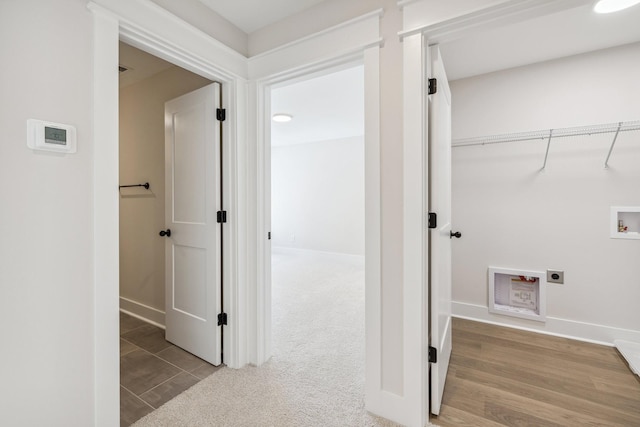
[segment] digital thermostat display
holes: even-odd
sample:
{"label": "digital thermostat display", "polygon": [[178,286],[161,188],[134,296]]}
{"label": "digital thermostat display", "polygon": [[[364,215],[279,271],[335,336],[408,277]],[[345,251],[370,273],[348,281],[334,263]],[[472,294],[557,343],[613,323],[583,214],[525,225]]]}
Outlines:
{"label": "digital thermostat display", "polygon": [[54,144],[63,145],[67,145],[67,133],[65,129],[61,129],[52,127],[44,126],[44,132],[45,142]]}
{"label": "digital thermostat display", "polygon": [[27,144],[29,148],[36,150],[60,153],[64,154],[76,152],[76,130],[74,126],[64,124],[56,123],[33,119],[27,120]]}

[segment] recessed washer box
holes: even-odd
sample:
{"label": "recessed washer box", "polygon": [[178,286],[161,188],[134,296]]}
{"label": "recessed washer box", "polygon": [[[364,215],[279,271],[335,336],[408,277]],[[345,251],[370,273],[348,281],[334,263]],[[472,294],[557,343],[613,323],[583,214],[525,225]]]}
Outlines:
{"label": "recessed washer box", "polygon": [[489,267],[489,312],[492,313],[545,322],[546,320],[546,272]]}
{"label": "recessed washer box", "polygon": [[76,129],[74,126],[34,119],[27,119],[27,144],[29,148],[36,150],[68,154],[77,152]]}
{"label": "recessed washer box", "polygon": [[612,206],[611,209],[610,232],[611,238],[620,239],[640,239],[640,206]]}

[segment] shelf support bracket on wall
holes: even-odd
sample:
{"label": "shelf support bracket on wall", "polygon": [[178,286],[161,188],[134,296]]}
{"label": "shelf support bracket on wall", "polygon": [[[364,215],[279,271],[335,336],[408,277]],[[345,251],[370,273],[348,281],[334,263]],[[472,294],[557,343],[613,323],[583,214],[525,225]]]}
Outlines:
{"label": "shelf support bracket on wall", "polygon": [[543,165],[541,169],[541,171],[544,171],[546,167],[548,157],[550,146],[551,141],[553,134],[553,129],[550,129],[549,133],[547,146],[545,156]]}
{"label": "shelf support bracket on wall", "polygon": [[608,168],[608,162],[612,153],[615,144],[621,129],[623,122],[619,122],[611,145],[606,159],[604,165],[605,168]]}

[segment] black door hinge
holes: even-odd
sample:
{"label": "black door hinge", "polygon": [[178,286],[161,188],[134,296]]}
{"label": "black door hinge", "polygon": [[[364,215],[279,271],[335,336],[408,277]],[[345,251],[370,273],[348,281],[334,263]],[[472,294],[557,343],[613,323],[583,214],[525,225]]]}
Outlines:
{"label": "black door hinge", "polygon": [[227,325],[227,314],[223,312],[218,314],[218,326]]}
{"label": "black door hinge", "polygon": [[225,121],[226,119],[226,109],[224,109],[218,108],[216,111],[216,117],[218,121]]}
{"label": "black door hinge", "polygon": [[428,94],[431,95],[437,93],[437,79],[435,78],[431,78],[429,79],[428,80]]}
{"label": "black door hinge", "polygon": [[428,352],[428,359],[429,363],[437,363],[437,349],[433,347],[430,346]]}
{"label": "black door hinge", "polygon": [[271,232],[268,232],[268,240],[271,240]]}
{"label": "black door hinge", "polygon": [[217,214],[217,223],[226,223],[227,221],[227,212],[225,211],[218,211]]}
{"label": "black door hinge", "polygon": [[437,214],[433,212],[429,212],[428,215],[428,227],[429,229],[433,229],[437,227]]}

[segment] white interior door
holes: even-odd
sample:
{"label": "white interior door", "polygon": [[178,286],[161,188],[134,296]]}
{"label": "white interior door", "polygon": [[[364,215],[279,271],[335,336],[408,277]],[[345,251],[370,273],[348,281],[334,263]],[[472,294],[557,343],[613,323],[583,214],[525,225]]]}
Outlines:
{"label": "white interior door", "polygon": [[215,83],[167,102],[165,106],[165,182],[166,186],[165,215],[170,235],[166,235],[166,340],[215,365],[221,364],[221,330],[217,317],[221,310],[221,225],[217,221],[217,214],[221,206],[220,164],[221,124],[216,118],[216,111],[220,106],[220,84]]}
{"label": "white interior door", "polygon": [[437,226],[430,230],[430,341],[430,346],[436,349],[437,362],[431,364],[431,413],[439,415],[452,347],[451,332],[451,179],[451,94],[438,46],[429,47],[428,62],[428,75],[436,80],[436,93],[429,95],[428,115],[429,177],[429,211],[437,214]]}

